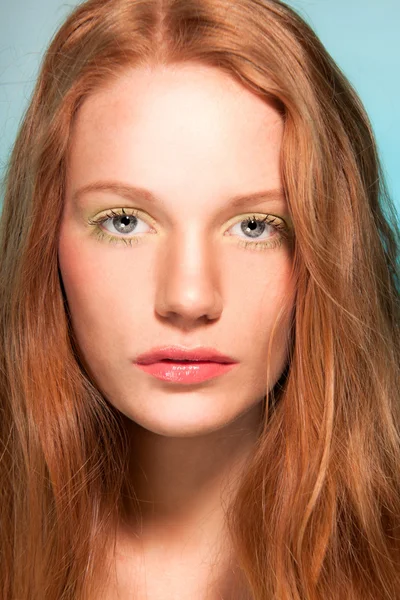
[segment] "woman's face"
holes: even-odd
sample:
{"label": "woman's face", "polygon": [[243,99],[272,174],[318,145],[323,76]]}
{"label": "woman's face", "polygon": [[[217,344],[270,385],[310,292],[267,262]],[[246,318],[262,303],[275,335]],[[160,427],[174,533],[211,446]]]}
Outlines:
{"label": "woman's face", "polygon": [[[59,242],[59,263],[74,330],[83,361],[105,397],[128,418],[153,432],[169,436],[193,436],[219,429],[259,407],[268,389],[273,387],[286,365],[290,315],[294,299],[291,245],[284,233],[291,227],[288,209],[283,193],[279,165],[283,123],[278,111],[217,69],[192,63],[176,66],[134,69],[87,99],[78,112],[71,138],[65,200]],[[237,362],[232,367],[210,372],[213,377],[195,382],[186,374],[205,367],[162,363],[160,369],[183,373],[184,382],[161,379],[136,365],[138,355],[164,345],[185,348],[211,347]],[[270,356],[270,380],[266,382],[268,347],[274,324],[284,304],[288,310],[276,329]],[[269,193],[250,199],[253,194],[263,191]]]}

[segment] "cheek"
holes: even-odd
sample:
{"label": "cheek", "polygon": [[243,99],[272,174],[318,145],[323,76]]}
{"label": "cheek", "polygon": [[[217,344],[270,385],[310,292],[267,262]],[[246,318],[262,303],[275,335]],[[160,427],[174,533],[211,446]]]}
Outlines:
{"label": "cheek", "polygon": [[143,261],[137,260],[132,264],[126,260],[127,253],[131,252],[129,248],[114,249],[108,248],[106,244],[96,243],[96,241],[80,240],[74,236],[66,227],[61,233],[59,240],[58,255],[61,274],[68,299],[74,302],[79,300],[86,305],[90,306],[98,300],[104,302],[103,306],[107,311],[120,297],[141,289],[142,285],[137,285],[138,280],[143,284],[143,276],[148,271],[143,266]]}
{"label": "cheek", "polygon": [[276,320],[282,311],[289,316],[282,315],[282,327],[286,327],[294,303],[295,291],[294,279],[291,275],[292,265],[292,257],[289,250],[283,249],[276,252],[272,251],[267,260],[259,260],[259,255],[249,262],[248,257],[243,256],[244,264],[238,259],[232,272],[230,283],[231,288],[230,297],[235,299],[235,303],[237,314],[237,324],[245,328],[247,322],[247,330],[251,329],[258,336],[265,337],[271,330]]}
{"label": "cheek", "polygon": [[[272,370],[270,375],[274,381],[278,378],[286,362],[289,349],[292,317],[295,304],[295,286],[294,279],[291,275],[292,262],[289,256],[284,260],[281,255],[282,260],[278,260],[268,271],[267,275],[258,288],[257,300],[253,300],[253,311],[252,322],[254,334],[254,343],[256,358],[263,368],[267,357]],[[250,295],[248,300],[250,304]]]}
{"label": "cheek", "polygon": [[102,288],[102,266],[98,255],[94,253],[90,253],[78,243],[74,243],[73,237],[66,234],[60,236],[59,249],[59,259],[60,271],[69,306],[73,317],[77,316],[89,306],[91,310],[95,308],[99,298],[99,293]]}
{"label": "cheek", "polygon": [[289,274],[283,273],[274,280],[275,285],[272,289],[269,285],[265,293],[263,300],[258,306],[255,312],[256,316],[255,329],[257,337],[257,348],[255,362],[258,366],[260,373],[268,374],[269,388],[276,384],[287,363],[290,352],[292,315],[294,310],[295,289]]}
{"label": "cheek", "polygon": [[[148,286],[145,277],[149,270],[144,268],[143,261],[139,261],[137,265],[126,264],[123,249],[119,252],[92,242],[88,244],[77,242],[73,235],[66,232],[59,237],[59,261],[60,271],[75,333],[83,348],[93,343],[94,332],[97,340],[104,345],[111,343],[115,336],[115,331],[125,332],[128,322],[134,320],[134,315],[145,309]],[[128,254],[130,249],[126,248]]]}

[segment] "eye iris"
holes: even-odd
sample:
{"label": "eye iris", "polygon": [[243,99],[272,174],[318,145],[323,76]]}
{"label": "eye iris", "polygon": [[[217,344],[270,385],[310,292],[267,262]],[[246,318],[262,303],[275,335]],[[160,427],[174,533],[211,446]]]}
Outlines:
{"label": "eye iris", "polygon": [[[244,221],[241,226],[243,233],[250,234],[251,237],[256,237],[264,232],[265,228],[265,223],[253,219],[249,219],[251,220]],[[256,231],[258,227],[259,229],[260,227],[260,231]]]}
{"label": "eye iris", "polygon": [[121,233],[130,233],[135,227],[137,223],[137,218],[132,215],[122,215],[114,218],[113,223],[115,229]]}

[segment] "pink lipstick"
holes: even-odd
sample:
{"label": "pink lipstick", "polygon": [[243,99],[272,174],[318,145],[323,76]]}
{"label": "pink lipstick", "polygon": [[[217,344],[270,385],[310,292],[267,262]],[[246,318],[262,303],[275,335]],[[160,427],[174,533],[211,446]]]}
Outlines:
{"label": "pink lipstick", "polygon": [[231,370],[238,363],[232,358],[222,354],[211,348],[200,348],[188,349],[183,347],[171,346],[156,348],[146,353],[139,355],[136,360],[137,367],[159,379],[165,381],[182,384],[194,384],[209,380],[224,374]]}

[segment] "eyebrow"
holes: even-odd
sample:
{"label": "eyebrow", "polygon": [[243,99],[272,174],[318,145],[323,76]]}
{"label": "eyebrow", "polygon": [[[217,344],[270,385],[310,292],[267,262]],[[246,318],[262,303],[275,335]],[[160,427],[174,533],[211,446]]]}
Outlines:
{"label": "eyebrow", "polygon": [[[112,192],[131,201],[142,199],[150,203],[161,203],[160,199],[149,190],[145,188],[134,186],[112,181],[98,181],[86,185],[77,190],[73,195],[73,202],[78,203],[85,194],[96,191],[101,192]],[[236,207],[245,206],[249,204],[258,204],[262,202],[278,200],[282,201],[286,200],[286,196],[282,188],[276,188],[243,195],[236,195],[231,198],[229,202],[231,206]]]}

